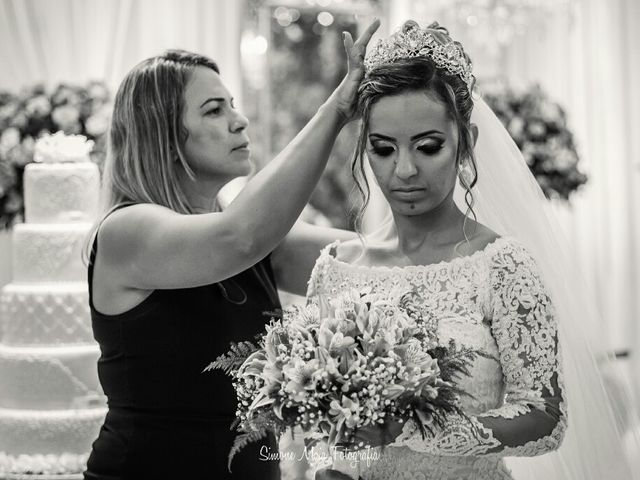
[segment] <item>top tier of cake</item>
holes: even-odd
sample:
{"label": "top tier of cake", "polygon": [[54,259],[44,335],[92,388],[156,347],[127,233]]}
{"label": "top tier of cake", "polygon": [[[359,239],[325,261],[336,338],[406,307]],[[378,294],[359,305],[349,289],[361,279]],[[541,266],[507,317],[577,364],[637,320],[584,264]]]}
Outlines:
{"label": "top tier of cake", "polygon": [[50,135],[45,135],[35,143],[34,163],[26,166],[23,180],[25,203],[25,222],[45,224],[92,223],[97,216],[100,184],[100,175],[97,166],[91,162],[89,154],[93,147],[94,142],[81,135],[65,135],[63,131]]}
{"label": "top tier of cake", "polygon": [[100,176],[98,167],[94,163],[87,161],[68,163],[34,163],[26,165],[24,178],[25,216],[26,223],[90,223],[97,217],[100,183]]}

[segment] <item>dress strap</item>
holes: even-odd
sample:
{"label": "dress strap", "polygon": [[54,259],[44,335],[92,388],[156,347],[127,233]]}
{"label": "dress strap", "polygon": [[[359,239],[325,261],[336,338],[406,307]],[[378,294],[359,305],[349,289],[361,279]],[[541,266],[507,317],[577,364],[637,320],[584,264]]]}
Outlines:
{"label": "dress strap", "polygon": [[114,212],[125,207],[137,204],[134,202],[125,202],[115,205],[104,214],[102,218],[99,222],[93,233],[92,246],[90,255],[89,264],[91,266],[95,260],[95,256],[97,252],[97,243],[98,231],[105,219]]}
{"label": "dress strap", "polygon": [[88,284],[90,304],[93,307],[92,300],[92,281],[95,258],[97,254],[98,242],[98,231],[104,221],[109,215],[118,210],[125,207],[137,204],[134,202],[124,202],[114,206],[105,214],[103,216],[94,230],[92,234],[91,244],[91,248],[89,256],[88,269]]}

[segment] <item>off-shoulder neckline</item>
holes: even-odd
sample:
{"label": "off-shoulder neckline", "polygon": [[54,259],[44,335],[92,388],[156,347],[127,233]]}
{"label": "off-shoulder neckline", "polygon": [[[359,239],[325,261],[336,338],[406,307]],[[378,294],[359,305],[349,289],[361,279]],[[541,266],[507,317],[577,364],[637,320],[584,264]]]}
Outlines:
{"label": "off-shoulder neckline", "polygon": [[326,247],[325,252],[326,255],[332,263],[349,269],[366,271],[391,272],[405,272],[424,271],[452,266],[458,264],[462,264],[473,261],[482,256],[491,254],[500,249],[505,244],[513,240],[511,236],[499,236],[484,247],[468,255],[457,257],[450,260],[445,260],[434,263],[421,265],[392,266],[382,265],[355,265],[338,259],[331,254],[332,247],[337,247],[342,241],[337,240]]}

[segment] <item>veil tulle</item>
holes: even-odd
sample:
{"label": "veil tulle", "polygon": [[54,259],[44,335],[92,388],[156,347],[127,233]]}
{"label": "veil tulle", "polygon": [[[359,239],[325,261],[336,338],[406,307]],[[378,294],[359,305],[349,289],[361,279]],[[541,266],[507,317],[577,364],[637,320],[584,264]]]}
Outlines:
{"label": "veil tulle", "polygon": [[[478,221],[501,235],[515,238],[528,248],[541,270],[543,279],[555,306],[559,327],[560,348],[563,359],[564,385],[568,407],[568,429],[560,449],[544,455],[530,458],[508,458],[507,463],[517,480],[617,480],[640,479],[640,472],[633,472],[625,454],[621,419],[635,419],[633,410],[624,411],[618,406],[613,405],[604,388],[602,372],[616,369],[603,346],[590,343],[585,332],[600,319],[595,302],[589,295],[582,275],[563,233],[559,222],[517,147],[500,121],[481,97],[474,98],[475,105],[471,120],[479,127],[479,137],[474,151],[478,169],[478,181],[472,190],[475,201],[473,208]],[[364,237],[365,247],[393,236],[394,227],[391,214],[387,203],[385,215],[377,208],[378,216],[385,219],[376,228]],[[464,190],[457,187],[454,198],[461,211],[465,212]],[[640,454],[640,440],[633,438],[634,445]],[[632,397],[628,385],[625,391],[627,401]]]}

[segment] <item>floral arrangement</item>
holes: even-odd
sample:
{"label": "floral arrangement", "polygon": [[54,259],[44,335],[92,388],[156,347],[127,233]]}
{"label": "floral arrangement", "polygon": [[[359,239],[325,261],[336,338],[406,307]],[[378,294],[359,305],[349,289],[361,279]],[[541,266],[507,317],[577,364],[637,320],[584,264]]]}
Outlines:
{"label": "floral arrangement", "polygon": [[529,167],[547,198],[556,198],[568,200],[571,194],[587,181],[587,177],[578,168],[579,158],[574,141],[573,135],[567,126],[566,114],[560,105],[551,100],[538,85],[521,92],[517,92],[507,86],[495,86],[482,95],[504,125],[522,153]]}
{"label": "floral arrangement", "polygon": [[18,94],[0,91],[0,229],[8,228],[23,216],[23,203],[22,179],[25,166],[34,160],[36,140],[46,134],[61,131],[67,134],[81,134],[96,143],[91,154],[92,160],[100,164],[105,156],[106,133],[110,120],[111,112],[110,95],[105,85],[99,82],[92,82],[82,87],[61,84],[52,91],[47,91],[42,85],[24,90]]}
{"label": "floral arrangement", "polygon": [[463,414],[458,405],[463,392],[453,383],[457,376],[469,374],[468,367],[477,354],[473,350],[457,348],[452,342],[448,347],[436,346],[426,324],[411,317],[411,294],[400,295],[398,301],[380,298],[367,292],[350,291],[328,301],[322,298],[305,306],[290,306],[272,319],[256,345],[248,341],[232,345],[231,350],[211,363],[205,370],[221,369],[232,376],[238,402],[237,419],[234,425],[240,432],[229,455],[229,469],[234,455],[247,444],[265,437],[270,430],[278,437],[289,428],[300,427],[304,433],[309,447],[321,441],[330,446],[346,446],[355,450],[366,446],[353,444],[357,429],[369,426],[383,426],[388,418],[399,422],[414,419],[425,437],[434,433],[433,427],[442,427],[449,413]]}
{"label": "floral arrangement", "polygon": [[81,162],[87,160],[95,142],[82,135],[68,135],[61,131],[59,131],[54,134],[45,134],[36,141],[35,147],[34,162],[45,163],[70,162]]}

